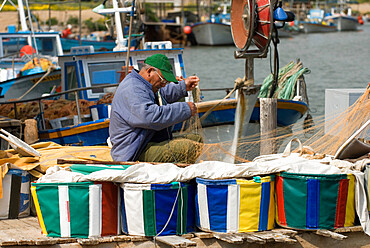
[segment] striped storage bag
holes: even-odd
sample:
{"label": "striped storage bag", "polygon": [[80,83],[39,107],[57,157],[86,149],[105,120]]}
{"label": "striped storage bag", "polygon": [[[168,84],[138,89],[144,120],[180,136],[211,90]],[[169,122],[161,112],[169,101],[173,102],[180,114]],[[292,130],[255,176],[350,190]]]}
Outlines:
{"label": "striped storage bag", "polygon": [[132,235],[148,236],[167,235],[179,235],[194,231],[195,223],[194,205],[195,189],[194,184],[174,182],[170,184],[141,184],[125,183],[121,185],[123,194],[121,198],[122,200],[122,228],[123,232]]}
{"label": "striped storage bag", "polygon": [[110,182],[76,182],[74,183],[32,183],[31,190],[34,201],[38,219],[43,234],[52,237],[73,237],[80,238],[99,237],[109,235],[116,235],[120,233],[119,217],[120,211],[119,203],[120,203],[119,187]]}
{"label": "striped storage bag", "polygon": [[283,172],[278,175],[276,179],[276,194],[277,202],[276,221],[280,226],[299,229],[333,229],[341,227],[353,226],[355,218],[355,177],[351,174],[304,174]]}
{"label": "striped storage bag", "polygon": [[29,172],[23,170],[17,169],[9,169],[3,180],[3,196],[0,200],[0,219],[16,219],[20,217],[24,217],[29,216],[30,212],[30,176]]}
{"label": "striped storage bag", "polygon": [[239,179],[217,180],[209,180],[197,178],[196,210],[196,223],[199,228],[205,231],[222,232],[227,233],[250,232],[268,230],[274,227],[275,210],[274,191],[274,176],[269,176],[261,177],[257,176],[251,180]]}

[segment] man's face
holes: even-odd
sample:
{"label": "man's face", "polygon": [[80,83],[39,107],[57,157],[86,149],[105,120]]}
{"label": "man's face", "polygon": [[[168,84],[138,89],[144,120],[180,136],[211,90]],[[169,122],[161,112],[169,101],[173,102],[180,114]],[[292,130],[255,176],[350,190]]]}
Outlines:
{"label": "man's face", "polygon": [[152,83],[151,81],[153,91],[154,93],[158,92],[159,89],[166,86],[168,82],[164,78],[160,70],[157,70],[153,69],[153,75],[154,73],[153,79]]}

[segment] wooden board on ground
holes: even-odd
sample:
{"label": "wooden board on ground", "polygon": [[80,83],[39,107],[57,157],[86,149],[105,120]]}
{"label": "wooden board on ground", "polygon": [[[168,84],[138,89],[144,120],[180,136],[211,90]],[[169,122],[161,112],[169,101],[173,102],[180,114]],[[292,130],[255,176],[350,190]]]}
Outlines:
{"label": "wooden board on ground", "polygon": [[158,242],[161,242],[165,244],[169,245],[172,247],[181,247],[196,246],[196,242],[189,240],[179,236],[173,235],[169,235],[171,236],[159,236],[154,239]]}
{"label": "wooden board on ground", "polygon": [[[361,227],[350,227],[332,231],[325,230],[315,231],[297,231],[289,229],[275,229],[270,231],[232,234],[200,232],[190,233],[183,236],[158,236],[155,241],[150,237],[123,235],[84,239],[68,238],[55,238],[47,237],[41,234],[41,230],[36,217],[29,217],[25,218],[10,220],[0,220],[0,247],[14,246],[27,247],[43,246],[52,248],[69,247],[79,248],[86,247],[123,248],[144,245],[141,247],[153,247],[154,243],[157,247],[185,247],[194,246],[202,248],[215,247],[219,247],[232,248],[236,247],[243,248],[258,247],[262,244],[268,244],[269,247],[279,248],[288,246],[292,248],[301,247],[329,247],[344,248],[349,246],[358,247],[370,244],[370,237],[364,234]],[[339,234],[339,231],[344,232],[346,236]]]}

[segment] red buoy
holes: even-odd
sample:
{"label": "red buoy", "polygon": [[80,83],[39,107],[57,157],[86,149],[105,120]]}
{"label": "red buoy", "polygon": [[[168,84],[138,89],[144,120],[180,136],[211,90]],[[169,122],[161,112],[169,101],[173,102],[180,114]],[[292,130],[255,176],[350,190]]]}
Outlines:
{"label": "red buoy", "polygon": [[186,34],[190,34],[192,31],[190,26],[186,26],[183,28],[183,32]]}
{"label": "red buoy", "polygon": [[29,45],[26,45],[22,47],[20,51],[20,55],[22,58],[25,54],[30,55],[37,52],[36,51],[36,50]]}

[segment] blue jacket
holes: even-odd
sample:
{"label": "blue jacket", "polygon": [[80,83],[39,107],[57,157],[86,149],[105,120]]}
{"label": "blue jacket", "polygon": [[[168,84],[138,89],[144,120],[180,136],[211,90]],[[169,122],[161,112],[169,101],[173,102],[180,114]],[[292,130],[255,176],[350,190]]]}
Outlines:
{"label": "blue jacket", "polygon": [[137,72],[134,70],[119,84],[112,102],[109,131],[112,144],[111,154],[114,161],[133,161],[137,160],[141,153],[152,138],[155,132],[171,126],[190,118],[191,116],[191,110],[186,102],[176,102],[181,98],[187,96],[186,86],[184,80],[177,84],[171,83],[160,89],[160,94],[168,104],[160,107],[156,102],[156,98],[152,89],[152,85],[147,81]]}

